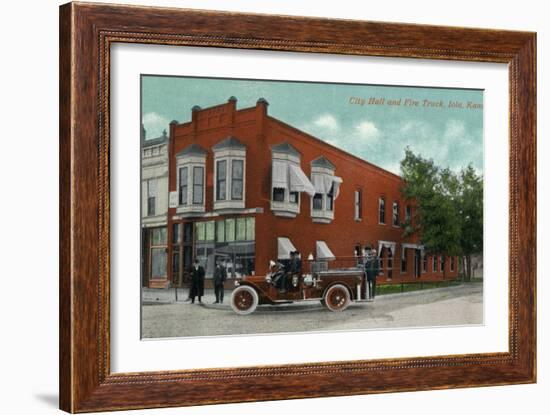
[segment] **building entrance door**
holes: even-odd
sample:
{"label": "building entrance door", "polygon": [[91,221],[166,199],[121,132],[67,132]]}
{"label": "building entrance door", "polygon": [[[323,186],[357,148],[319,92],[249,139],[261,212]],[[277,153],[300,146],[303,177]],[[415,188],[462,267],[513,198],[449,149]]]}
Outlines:
{"label": "building entrance door", "polygon": [[415,278],[420,278],[421,270],[421,250],[417,249],[415,249],[414,262],[414,274]]}

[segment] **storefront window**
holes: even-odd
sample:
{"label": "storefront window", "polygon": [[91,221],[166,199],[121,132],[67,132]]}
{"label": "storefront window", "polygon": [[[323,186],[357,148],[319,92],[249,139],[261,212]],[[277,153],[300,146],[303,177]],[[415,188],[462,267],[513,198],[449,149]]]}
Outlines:
{"label": "storefront window", "polygon": [[204,241],[206,240],[205,229],[205,223],[203,222],[198,222],[195,224],[195,228],[196,236],[197,241]]}
{"label": "storefront window", "polygon": [[205,223],[205,239],[208,241],[214,241],[215,237],[215,223],[214,221],[210,221]]}
{"label": "storefront window", "polygon": [[155,228],[151,230],[152,245],[155,246],[162,245],[166,245],[167,241],[167,235],[166,228]]}
{"label": "storefront window", "polygon": [[225,242],[225,221],[221,220],[223,221],[217,221],[216,224],[216,242]]}
{"label": "storefront window", "polygon": [[250,217],[246,219],[246,240],[250,241],[254,241],[255,239],[255,219]]}
{"label": "storefront window", "polygon": [[246,218],[238,218],[236,221],[236,240],[239,241],[244,241],[246,238]]}
{"label": "storefront window", "polygon": [[166,267],[167,263],[166,256],[166,248],[152,248],[151,251],[151,278],[166,278]]}
{"label": "storefront window", "polygon": [[240,217],[222,220],[196,223],[196,228],[197,236],[195,248],[195,256],[205,268],[206,277],[210,278],[213,276],[216,260],[221,259],[225,259],[230,277],[234,278],[253,274],[255,270],[255,218],[251,217]]}
{"label": "storefront window", "polygon": [[226,233],[226,242],[231,242],[235,241],[235,219],[226,219],[225,223]]}

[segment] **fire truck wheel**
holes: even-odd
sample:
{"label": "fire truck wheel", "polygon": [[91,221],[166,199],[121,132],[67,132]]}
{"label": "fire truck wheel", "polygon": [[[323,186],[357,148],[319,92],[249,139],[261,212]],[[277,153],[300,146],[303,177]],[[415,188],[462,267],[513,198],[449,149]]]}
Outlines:
{"label": "fire truck wheel", "polygon": [[344,285],[340,284],[335,284],[327,289],[324,298],[326,306],[328,309],[334,312],[344,311],[350,304],[350,295],[348,289]]}
{"label": "fire truck wheel", "polygon": [[241,315],[245,315],[253,313],[257,307],[259,302],[259,298],[257,293],[255,289],[249,286],[244,286],[244,285],[236,288],[233,292],[231,298],[231,307],[237,314]]}

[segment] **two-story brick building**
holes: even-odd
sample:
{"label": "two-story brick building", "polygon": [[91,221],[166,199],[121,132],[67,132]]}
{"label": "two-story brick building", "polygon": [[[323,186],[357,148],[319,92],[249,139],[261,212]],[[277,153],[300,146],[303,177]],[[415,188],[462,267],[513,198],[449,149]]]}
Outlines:
{"label": "two-story brick building", "polygon": [[236,98],[232,97],[226,103],[205,109],[193,107],[191,122],[179,124],[174,120],[170,125],[168,153],[168,185],[170,193],[167,227],[167,275],[164,286],[178,279],[197,257],[206,267],[207,278],[211,277],[216,257],[229,258],[230,277],[267,273],[270,259],[287,259],[290,251],[298,250],[304,260],[308,257],[330,260],[353,256],[356,244],[374,246],[383,260],[383,271],[379,278],[384,281],[410,281],[419,278],[430,280],[457,277],[458,259],[439,256],[426,256],[417,236],[403,238],[402,222],[413,213],[414,206],[402,199],[399,188],[404,184],[400,177],[293,127],[268,115],[268,101],[259,98],[255,107],[236,110]]}

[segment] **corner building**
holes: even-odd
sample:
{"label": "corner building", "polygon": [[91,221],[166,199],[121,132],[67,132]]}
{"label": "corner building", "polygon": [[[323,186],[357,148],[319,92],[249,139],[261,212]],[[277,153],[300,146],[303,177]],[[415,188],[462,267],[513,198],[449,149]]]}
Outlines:
{"label": "corner building", "polygon": [[216,258],[228,258],[229,277],[267,274],[270,260],[288,260],[291,249],[300,251],[305,271],[310,253],[317,260],[326,260],[329,267],[355,265],[354,250],[356,245],[374,247],[382,259],[382,271],[378,277],[380,282],[451,279],[458,276],[458,260],[454,257],[426,256],[417,236],[403,238],[400,224],[413,213],[414,206],[401,199],[400,191],[403,181],[398,175],[393,174],[268,115],[268,102],[260,97],[255,107],[236,110],[236,98],[232,97],[226,103],[205,109],[193,107],[191,122],[180,124],[174,120],[170,125],[169,153],[168,272],[166,286],[172,281],[180,281],[196,257],[205,266],[207,279],[212,277]]}

